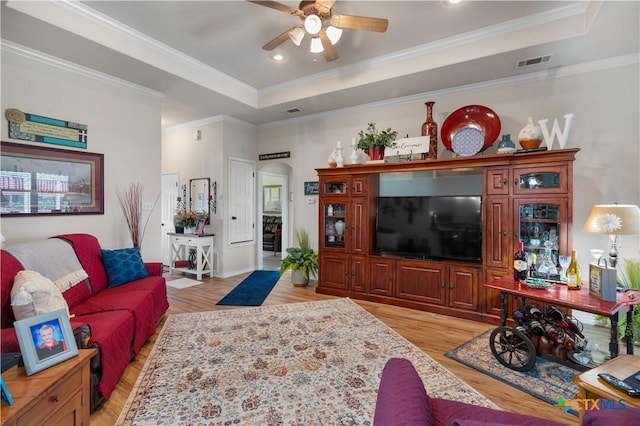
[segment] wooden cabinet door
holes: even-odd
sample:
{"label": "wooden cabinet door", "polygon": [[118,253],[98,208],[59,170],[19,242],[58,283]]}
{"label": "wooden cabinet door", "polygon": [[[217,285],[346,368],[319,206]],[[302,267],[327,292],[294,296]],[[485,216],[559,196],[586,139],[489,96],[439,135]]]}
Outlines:
{"label": "wooden cabinet door", "polygon": [[370,184],[370,178],[367,174],[363,176],[356,176],[352,177],[351,184],[351,190],[352,188],[351,196],[367,196]]}
{"label": "wooden cabinet door", "polygon": [[510,243],[512,239],[511,236],[510,224],[509,201],[507,197],[487,197],[484,201],[484,225],[483,229],[484,253],[484,262],[487,267],[508,269],[512,255],[512,251]]}
{"label": "wooden cabinet door", "polygon": [[479,301],[479,269],[477,268],[454,265],[449,266],[448,301],[448,306],[474,311],[478,311]]}
{"label": "wooden cabinet door", "polygon": [[434,262],[403,260],[399,260],[397,270],[397,282],[396,297],[440,305],[445,305],[446,301],[446,267],[440,264]]}
{"label": "wooden cabinet door", "polygon": [[338,289],[347,289],[349,280],[349,255],[334,254],[332,253],[320,256],[319,275],[319,287],[328,287]]}
{"label": "wooden cabinet door", "polygon": [[367,198],[362,197],[358,197],[350,200],[347,229],[351,242],[351,253],[359,255],[366,255],[369,251],[370,244],[369,231],[369,217],[368,202]]}
{"label": "wooden cabinet door", "polygon": [[351,256],[350,265],[350,290],[358,292],[366,293],[368,289],[367,287],[368,279],[367,256]]}
{"label": "wooden cabinet door", "polygon": [[509,195],[509,169],[503,168],[497,169],[491,169],[485,170],[484,180],[485,190],[486,195]]}
{"label": "wooden cabinet door", "polygon": [[[502,301],[500,292],[498,290],[487,288],[483,286],[482,292],[483,296],[482,307],[485,314],[492,316],[494,320],[490,322],[498,324],[502,308]],[[486,269],[484,281],[487,283],[496,280],[513,273],[512,270],[496,269]],[[513,306],[512,298],[508,298],[507,317],[513,312]]]}
{"label": "wooden cabinet door", "polygon": [[378,295],[391,296],[393,295],[393,285],[395,260],[376,256],[372,256],[370,259],[369,278],[370,287],[369,289],[369,293]]}

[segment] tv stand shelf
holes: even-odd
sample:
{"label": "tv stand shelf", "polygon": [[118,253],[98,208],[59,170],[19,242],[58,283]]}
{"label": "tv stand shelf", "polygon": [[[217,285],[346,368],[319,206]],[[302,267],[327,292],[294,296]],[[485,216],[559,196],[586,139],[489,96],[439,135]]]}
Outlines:
{"label": "tv stand shelf", "polygon": [[[573,161],[579,149],[556,150],[483,155],[403,162],[347,165],[341,168],[317,168],[319,179],[319,271],[317,292],[390,304],[498,324],[502,306],[499,292],[481,285],[512,273],[512,257],[519,239],[525,241],[525,248],[541,257],[544,253],[543,238],[554,237],[554,255],[567,255],[571,252],[572,226]],[[478,262],[428,258],[375,251],[376,219],[376,201],[380,194],[380,174],[401,173],[414,180],[415,172],[444,171],[448,174],[463,173],[471,168],[479,170],[482,177],[482,260]],[[415,226],[428,226],[417,222]]]}

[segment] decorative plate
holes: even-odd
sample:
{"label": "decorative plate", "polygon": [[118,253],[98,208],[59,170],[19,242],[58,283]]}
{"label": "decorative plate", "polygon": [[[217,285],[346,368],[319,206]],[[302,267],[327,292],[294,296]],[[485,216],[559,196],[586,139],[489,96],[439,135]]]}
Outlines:
{"label": "decorative plate", "polygon": [[473,127],[465,127],[456,132],[452,139],[451,146],[452,150],[457,154],[463,156],[472,156],[479,152],[483,148],[484,142],[484,136],[481,130]]}
{"label": "decorative plate", "polygon": [[480,105],[468,105],[457,110],[452,113],[444,120],[441,130],[441,138],[444,145],[448,150],[455,152],[452,146],[452,142],[456,134],[463,128],[474,128],[479,130],[484,137],[484,142],[481,148],[478,152],[482,152],[494,144],[500,134],[501,124],[499,117],[494,111],[487,107]]}
{"label": "decorative plate", "polygon": [[524,284],[530,288],[545,289],[549,288],[555,285],[553,282],[551,282],[538,278],[527,278],[524,283]]}

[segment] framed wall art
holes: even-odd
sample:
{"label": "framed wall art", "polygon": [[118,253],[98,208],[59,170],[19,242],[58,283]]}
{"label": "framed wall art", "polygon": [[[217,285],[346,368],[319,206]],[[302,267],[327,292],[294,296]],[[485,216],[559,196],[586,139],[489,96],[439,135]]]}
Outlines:
{"label": "framed wall art", "polygon": [[318,195],[319,193],[319,182],[317,181],[307,181],[305,182],[304,183],[304,195]]}
{"label": "framed wall art", "polygon": [[63,309],[53,312],[13,322],[15,328],[27,375],[31,375],[75,356],[79,353],[70,324],[67,311]]}
{"label": "framed wall art", "polygon": [[100,154],[5,142],[0,143],[0,215],[5,216],[88,214],[104,214],[104,155]]}

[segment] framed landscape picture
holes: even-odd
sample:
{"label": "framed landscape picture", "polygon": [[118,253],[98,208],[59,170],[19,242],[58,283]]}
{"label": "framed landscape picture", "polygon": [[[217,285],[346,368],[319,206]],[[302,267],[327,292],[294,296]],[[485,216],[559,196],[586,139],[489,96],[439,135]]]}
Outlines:
{"label": "framed landscape picture", "polygon": [[75,356],[79,354],[66,309],[57,311],[14,322],[14,324],[27,375],[31,375]]}

